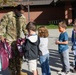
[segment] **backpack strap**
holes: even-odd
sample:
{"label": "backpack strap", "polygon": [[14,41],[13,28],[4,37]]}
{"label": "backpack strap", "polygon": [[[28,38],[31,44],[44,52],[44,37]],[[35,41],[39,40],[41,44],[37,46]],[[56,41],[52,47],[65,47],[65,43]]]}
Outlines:
{"label": "backpack strap", "polygon": [[11,58],[11,54],[5,42],[3,42],[5,50],[6,50],[9,56],[9,58]]}

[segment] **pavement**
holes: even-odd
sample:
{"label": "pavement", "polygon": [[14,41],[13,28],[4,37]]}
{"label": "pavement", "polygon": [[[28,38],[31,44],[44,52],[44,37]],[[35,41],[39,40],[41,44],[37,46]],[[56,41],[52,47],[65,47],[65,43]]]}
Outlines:
{"label": "pavement", "polygon": [[[62,66],[60,59],[60,57],[58,51],[58,47],[55,43],[55,40],[58,39],[59,34],[60,34],[58,30],[59,29],[50,29],[49,32],[49,42],[48,47],[50,54],[50,63],[49,61],[51,70],[51,75],[58,75],[57,72],[61,70]],[[68,34],[69,38],[69,45],[68,43],[69,47],[69,53],[70,59],[69,57],[70,61],[70,69],[72,70],[73,68],[73,64],[74,58],[73,54],[71,50],[71,44],[72,46],[71,42],[70,38],[71,39],[72,28],[66,30]],[[25,72],[29,72],[28,69],[28,65],[27,61],[24,61],[22,64],[22,71]],[[11,75],[8,69],[0,73],[0,75]],[[41,72],[40,64],[38,60],[38,75],[42,75]],[[70,70],[70,75],[76,75],[76,73],[72,73],[72,71],[71,72]],[[29,75],[30,75],[30,74],[29,73]]]}

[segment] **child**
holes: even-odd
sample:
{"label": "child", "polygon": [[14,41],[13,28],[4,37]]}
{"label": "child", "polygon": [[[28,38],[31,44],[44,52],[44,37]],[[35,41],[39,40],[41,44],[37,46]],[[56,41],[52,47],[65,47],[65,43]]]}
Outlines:
{"label": "child", "polygon": [[73,71],[76,72],[76,20],[75,18],[74,23],[72,34],[71,40],[73,45],[72,44],[72,49],[74,54],[75,66]]}
{"label": "child", "polygon": [[39,27],[38,31],[38,35],[40,39],[39,50],[40,48],[41,54],[39,57],[42,71],[42,75],[51,75],[49,64],[49,57],[48,44],[48,34],[49,36],[47,28],[44,26],[40,26],[42,27]]}
{"label": "child", "polygon": [[36,33],[36,28],[37,30],[35,23],[31,22],[29,22],[26,27],[28,34],[26,37],[25,43],[23,44],[24,56],[24,57],[28,59],[28,66],[29,70],[34,74],[32,75],[37,75],[37,64],[38,50],[38,44],[39,46],[38,35]]}
{"label": "child", "polygon": [[66,31],[66,29],[67,25],[66,25],[65,21],[63,21],[59,23],[58,28],[60,33],[59,40],[55,40],[57,41],[54,43],[58,44],[58,49],[60,54],[62,65],[63,66],[61,72],[58,72],[58,74],[59,74],[63,75],[61,74],[69,75],[70,71],[69,73],[70,69],[69,58],[69,54],[68,41],[68,35]]}

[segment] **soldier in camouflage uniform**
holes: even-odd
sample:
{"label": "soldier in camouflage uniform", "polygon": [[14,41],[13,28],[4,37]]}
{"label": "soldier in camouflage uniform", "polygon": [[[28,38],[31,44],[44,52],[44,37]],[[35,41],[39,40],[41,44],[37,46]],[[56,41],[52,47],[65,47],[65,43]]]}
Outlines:
{"label": "soldier in camouflage uniform", "polygon": [[1,20],[0,27],[0,36],[5,36],[7,40],[11,45],[12,49],[12,53],[13,55],[11,60],[10,58],[10,62],[9,69],[11,70],[11,74],[14,75],[20,75],[21,65],[20,59],[21,61],[19,53],[16,46],[16,41],[18,38],[22,38],[22,32],[23,32],[25,36],[26,34],[26,30],[25,29],[26,23],[26,19],[24,15],[21,13],[25,12],[23,11],[24,9],[23,5],[19,5],[15,7],[17,9],[14,11],[12,11],[5,14]]}

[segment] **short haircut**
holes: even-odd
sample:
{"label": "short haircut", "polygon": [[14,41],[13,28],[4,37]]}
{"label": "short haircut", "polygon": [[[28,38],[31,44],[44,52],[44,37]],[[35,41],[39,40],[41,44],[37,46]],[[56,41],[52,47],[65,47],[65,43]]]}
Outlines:
{"label": "short haircut", "polygon": [[46,26],[40,26],[38,29],[38,36],[40,37],[44,37],[45,38],[49,36],[48,29],[47,30]]}
{"label": "short haircut", "polygon": [[26,26],[26,28],[29,32],[29,30],[36,31],[37,30],[37,26],[36,26],[35,22],[29,22]]}
{"label": "short haircut", "polygon": [[19,11],[24,10],[24,8],[25,10],[24,5],[20,4],[17,6],[16,5],[16,9]]}
{"label": "short haircut", "polygon": [[61,23],[60,21],[58,27],[61,27],[66,29],[67,27],[66,22],[65,21],[61,21]]}

